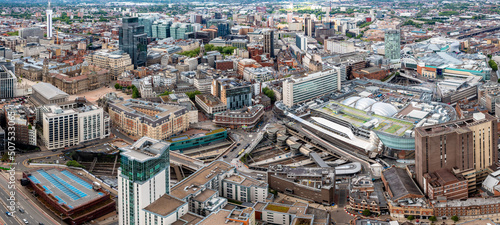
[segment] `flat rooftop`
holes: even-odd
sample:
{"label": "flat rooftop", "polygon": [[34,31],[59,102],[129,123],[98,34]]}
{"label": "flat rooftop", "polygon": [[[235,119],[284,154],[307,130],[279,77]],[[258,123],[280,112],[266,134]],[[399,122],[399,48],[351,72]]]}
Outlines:
{"label": "flat rooftop", "polygon": [[32,171],[28,177],[33,183],[38,184],[44,189],[46,194],[55,197],[60,205],[65,204],[71,209],[79,207],[87,203],[103,197],[105,193],[94,191],[91,183],[76,175],[67,170],[49,169],[50,170],[38,169],[40,170]]}
{"label": "flat rooftop", "polygon": [[491,115],[478,112],[480,113],[473,113],[473,117],[452,121],[445,123],[429,126],[419,127],[415,130],[423,136],[438,136],[442,134],[452,132],[462,133],[470,131],[469,126],[473,126],[479,124],[492,121],[497,119]]}
{"label": "flat rooftop", "polygon": [[[375,114],[376,113],[370,114],[366,111],[354,108],[343,104],[339,102],[332,101],[327,105],[325,107],[316,109],[318,111],[337,118],[350,123],[356,127],[372,127],[372,130],[374,130],[399,136],[403,136],[407,130],[411,130],[414,128],[414,124],[411,122],[398,119],[391,117],[387,117]],[[378,123],[378,126],[373,126]]]}
{"label": "flat rooftop", "polygon": [[181,115],[187,112],[186,108],[182,106],[169,104],[163,104],[144,101],[133,99],[129,99],[119,102],[113,103],[110,107],[117,111],[125,111],[130,116],[136,116],[145,118],[152,122],[154,122],[170,116],[172,113],[176,115]]}
{"label": "flat rooftop", "polygon": [[214,177],[214,175],[222,173],[224,171],[228,171],[234,168],[233,166],[226,162],[222,161],[215,161],[210,164],[203,167],[171,188],[171,195],[180,199],[185,199],[188,195],[196,193],[200,188],[201,186],[206,184],[210,180]]}
{"label": "flat rooftop", "polygon": [[177,208],[178,208],[187,203],[174,197],[167,194],[165,194],[145,208],[143,209],[148,211],[159,215],[166,216],[177,210]]}
{"label": "flat rooftop", "polygon": [[166,142],[158,140],[145,136],[138,140],[133,144],[129,146],[121,148],[122,152],[121,155],[127,157],[131,160],[144,161],[154,158],[158,157],[166,151],[168,151],[170,144]]}
{"label": "flat rooftop", "polygon": [[231,211],[230,211],[222,209],[216,213],[212,213],[205,218],[204,220],[199,223],[199,225],[207,225],[226,224],[241,225],[244,223],[240,222],[233,221],[226,219],[231,215]]}

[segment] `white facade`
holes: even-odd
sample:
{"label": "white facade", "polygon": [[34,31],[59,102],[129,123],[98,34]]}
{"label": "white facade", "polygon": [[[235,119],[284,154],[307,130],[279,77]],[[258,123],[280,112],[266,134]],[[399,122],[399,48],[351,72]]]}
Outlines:
{"label": "white facade", "polygon": [[67,147],[77,145],[79,144],[78,121],[78,113],[72,109],[64,110],[59,107],[55,105],[45,107],[42,119],[43,129],[43,137],[45,145],[48,149],[54,149]]}
{"label": "white facade", "polygon": [[329,51],[331,53],[340,53],[338,54],[350,53],[355,51],[354,42],[348,41],[326,40],[326,45],[327,51]]}
{"label": "white facade", "polygon": [[[109,134],[109,117],[105,117],[103,109],[95,106],[86,106],[74,109],[70,108],[63,109],[57,105],[48,105],[41,108],[43,131],[43,140],[47,149],[55,149],[73,146],[88,141],[106,138]],[[36,144],[36,130],[34,131],[30,131],[30,141],[32,135]]]}
{"label": "white facade", "polygon": [[328,70],[311,74],[305,77],[294,79],[288,79],[283,82],[283,102],[286,106],[291,107],[296,104],[305,102],[325,95],[340,90],[341,84],[340,72],[338,68],[334,68]]}
{"label": "white facade", "polygon": [[91,140],[100,139],[104,138],[105,131],[104,124],[104,114],[103,109],[93,106],[80,109],[80,113],[78,114],[79,136],[80,142],[90,141]]}
{"label": "white facade", "polygon": [[243,175],[233,175],[227,178],[222,181],[222,196],[226,198],[232,199],[243,202],[265,202],[268,195],[268,184],[259,181],[247,176]]}
{"label": "white facade", "polygon": [[144,224],[147,225],[160,225],[158,224],[169,225],[174,223],[177,221],[183,216],[188,213],[188,205],[186,202],[184,205],[178,208],[173,212],[169,215],[165,216],[160,215],[146,211],[146,220]]}
{"label": "white facade", "polygon": [[212,82],[213,79],[211,78],[202,78],[204,79],[197,78],[195,77],[194,81],[194,85],[196,89],[200,91],[202,93],[209,93],[211,92]]}
{"label": "white facade", "polygon": [[47,20],[47,38],[51,39],[53,36],[52,28],[53,28],[52,20],[53,12],[50,8],[50,0],[49,1],[48,9],[46,10]]}
{"label": "white facade", "polygon": [[292,217],[290,214],[286,213],[277,212],[275,211],[263,210],[262,213],[262,221],[266,221],[266,222],[274,224],[287,225],[291,223]]}
{"label": "white facade", "polygon": [[[143,225],[149,224],[142,218],[146,218],[146,213],[143,209],[159,198],[167,192],[166,181],[166,173],[170,172],[169,168],[165,168],[164,170],[154,176],[154,177],[143,183],[137,183],[129,180],[121,174],[121,170],[118,170],[118,191],[119,195],[118,202],[119,225],[126,225],[130,224]],[[133,209],[134,221],[130,221],[131,206]],[[130,202],[130,196],[135,198]],[[130,193],[135,193],[132,195],[128,194]]]}

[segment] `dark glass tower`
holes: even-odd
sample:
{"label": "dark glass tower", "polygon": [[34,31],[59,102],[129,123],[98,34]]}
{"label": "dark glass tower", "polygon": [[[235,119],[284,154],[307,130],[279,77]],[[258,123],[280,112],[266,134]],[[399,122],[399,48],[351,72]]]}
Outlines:
{"label": "dark glass tower", "polygon": [[122,26],[119,30],[119,49],[129,54],[136,69],[139,66],[143,66],[146,64],[147,56],[147,35],[145,32],[143,25],[139,25],[137,17],[126,17],[122,19]]}

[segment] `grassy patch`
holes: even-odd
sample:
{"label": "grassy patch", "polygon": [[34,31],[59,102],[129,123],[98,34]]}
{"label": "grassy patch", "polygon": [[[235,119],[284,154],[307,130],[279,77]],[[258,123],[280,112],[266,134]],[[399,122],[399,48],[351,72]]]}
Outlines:
{"label": "grassy patch", "polygon": [[391,134],[392,134],[394,133],[401,128],[403,127],[400,125],[395,125],[397,124],[393,125],[386,130],[384,131]]}
{"label": "grassy patch", "polygon": [[289,208],[290,207],[275,205],[270,204],[265,208],[268,210],[279,212],[285,213],[288,212]]}
{"label": "grassy patch", "polygon": [[377,130],[377,131],[386,126],[388,124],[386,123],[381,123],[380,125],[373,129],[373,130]]}

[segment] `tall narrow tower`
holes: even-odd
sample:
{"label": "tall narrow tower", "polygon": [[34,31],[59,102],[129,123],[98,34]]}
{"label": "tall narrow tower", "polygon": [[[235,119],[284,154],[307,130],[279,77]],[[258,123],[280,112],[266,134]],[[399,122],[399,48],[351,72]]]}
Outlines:
{"label": "tall narrow tower", "polygon": [[53,12],[50,6],[50,0],[48,0],[48,7],[46,11],[47,19],[47,38],[51,39],[53,37],[52,28],[52,18]]}

